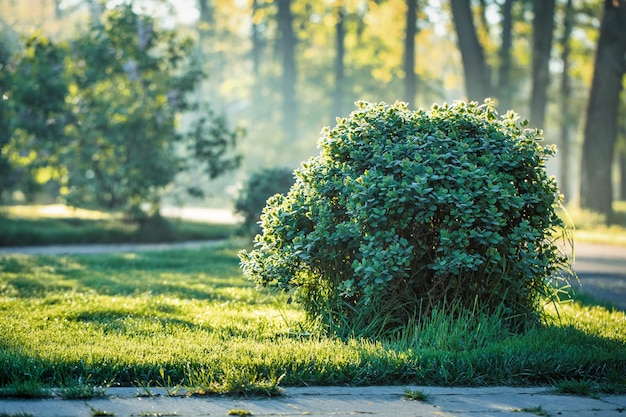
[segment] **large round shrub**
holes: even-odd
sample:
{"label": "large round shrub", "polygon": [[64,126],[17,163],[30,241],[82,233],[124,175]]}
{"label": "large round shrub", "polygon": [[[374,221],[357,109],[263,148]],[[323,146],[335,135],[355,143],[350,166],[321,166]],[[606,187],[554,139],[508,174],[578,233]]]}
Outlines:
{"label": "large round shrub", "polygon": [[363,103],[346,119],[339,119],[336,127],[322,131],[320,155],[303,164],[296,172],[296,182],[288,194],[271,197],[261,217],[263,233],[257,236],[255,250],[240,253],[243,271],[260,285],[292,290],[310,316],[322,320],[329,330],[341,334],[383,334],[411,321],[428,317],[434,309],[477,309],[482,312],[503,314],[509,324],[518,328],[539,316],[544,298],[555,296],[554,278],[567,281],[568,259],[557,245],[556,235],[563,225],[554,208],[559,199],[556,181],[546,174],[545,161],[556,149],[539,145],[539,131],[526,128],[513,111],[500,117],[489,100],[482,105],[461,102],[433,106],[430,112],[409,110],[403,102],[394,105]]}

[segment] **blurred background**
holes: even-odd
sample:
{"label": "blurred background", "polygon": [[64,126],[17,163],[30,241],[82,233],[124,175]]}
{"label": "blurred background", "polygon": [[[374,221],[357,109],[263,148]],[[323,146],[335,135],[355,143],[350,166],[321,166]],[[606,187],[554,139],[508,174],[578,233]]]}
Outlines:
{"label": "blurred background", "polygon": [[549,172],[556,176],[567,203],[600,213],[610,223],[616,201],[626,200],[626,106],[622,91],[626,48],[626,1],[620,0],[137,0],[0,0],[0,92],[0,194],[4,204],[61,203],[82,207],[121,210],[136,218],[169,207],[233,208],[235,198],[251,175],[267,168],[294,169],[316,153],[320,130],[352,112],[356,100],[410,103],[408,107],[429,109],[433,103],[493,98],[501,115],[512,109],[544,132],[545,144],[558,146],[557,160],[547,162]]}

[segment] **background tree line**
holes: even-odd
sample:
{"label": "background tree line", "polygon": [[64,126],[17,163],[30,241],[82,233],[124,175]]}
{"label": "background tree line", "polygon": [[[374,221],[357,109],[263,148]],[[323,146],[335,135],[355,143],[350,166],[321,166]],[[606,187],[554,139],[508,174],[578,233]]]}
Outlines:
{"label": "background tree line", "polygon": [[[223,118],[216,116],[203,99],[194,96],[193,92],[205,75],[194,56],[194,43],[171,30],[160,29],[152,17],[134,12],[131,5],[120,5],[89,21],[85,29],[62,41],[53,41],[39,32],[28,37],[14,59],[5,59],[2,63],[3,124],[2,157],[4,172],[0,193],[18,189],[29,198],[33,198],[44,183],[55,188],[48,191],[58,195],[71,205],[123,210],[131,220],[143,221],[159,214],[162,190],[173,181],[177,174],[200,166],[207,177],[212,178],[239,165],[239,156],[230,152],[241,133],[228,127]],[[184,128],[180,128],[178,120],[184,112],[194,114]],[[191,184],[186,191],[197,196],[202,192]],[[5,56],[11,47],[4,45]]]}
{"label": "background tree line", "polygon": [[[248,133],[240,145],[244,169],[216,183],[215,188],[235,183],[261,167],[280,165],[293,168],[316,151],[316,141],[321,128],[350,113],[356,100],[385,101],[407,100],[411,107],[430,107],[431,103],[466,98],[481,101],[486,97],[496,98],[501,114],[512,108],[543,131],[548,142],[559,145],[559,165],[552,168],[567,199],[580,202],[583,207],[611,216],[611,200],[626,197],[626,121],[622,91],[626,45],[626,0],[254,0],[190,0],[186,2],[138,1],[128,2],[135,13],[148,16],[179,35],[194,39],[189,55],[209,77],[188,89],[188,96],[206,101],[235,125],[244,125]],[[35,25],[56,43],[72,38],[89,21],[101,21],[115,2],[34,0],[20,2],[1,0],[4,40],[12,52],[24,52],[17,39]],[[178,173],[171,190],[208,187],[197,179],[207,175]],[[172,113],[185,114],[178,127],[186,127],[197,112],[171,108]],[[121,108],[136,99],[129,96],[127,104],[116,102]],[[5,150],[16,139],[5,139]],[[57,136],[50,128],[45,133]]]}

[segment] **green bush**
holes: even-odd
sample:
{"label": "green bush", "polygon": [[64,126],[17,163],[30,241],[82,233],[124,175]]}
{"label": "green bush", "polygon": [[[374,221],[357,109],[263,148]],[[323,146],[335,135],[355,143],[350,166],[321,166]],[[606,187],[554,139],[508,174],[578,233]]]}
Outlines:
{"label": "green bush", "polygon": [[235,212],[243,216],[242,233],[249,234],[253,235],[261,231],[258,224],[263,210],[267,203],[267,199],[277,193],[287,193],[294,182],[294,178],[293,171],[287,168],[267,168],[252,174],[244,185],[235,202]]}
{"label": "green bush", "polygon": [[292,290],[311,318],[320,320],[330,332],[340,335],[383,336],[412,321],[424,320],[434,311],[471,311],[500,315],[516,331],[540,317],[543,301],[557,299],[559,285],[567,284],[571,271],[566,255],[557,244],[568,236],[554,208],[560,201],[556,181],[545,173],[545,160],[556,152],[554,147],[539,146],[539,131],[526,128],[513,111],[500,118],[490,100],[484,104],[459,102],[433,106],[430,112],[408,110],[405,104],[388,105],[358,102],[358,109],[331,129],[325,129],[320,140],[321,154],[296,169],[296,182],[288,194],[271,197],[261,217],[263,232],[255,238],[256,249],[239,253],[244,273],[261,285]]}

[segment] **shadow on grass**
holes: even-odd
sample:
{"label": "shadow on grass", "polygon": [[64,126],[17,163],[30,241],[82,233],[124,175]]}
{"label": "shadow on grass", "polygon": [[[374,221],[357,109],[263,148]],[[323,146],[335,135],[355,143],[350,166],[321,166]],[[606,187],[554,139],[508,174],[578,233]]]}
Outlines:
{"label": "shadow on grass", "polygon": [[210,249],[212,250],[151,252],[73,256],[46,256],[4,255],[0,264],[0,294],[26,298],[36,298],[51,293],[61,293],[70,290],[77,292],[95,292],[100,295],[123,296],[142,294],[161,295],[186,299],[216,300],[224,298],[224,294],[221,289],[232,287],[243,288],[254,288],[253,284],[241,277],[236,250],[226,249]]}
{"label": "shadow on grass", "polygon": [[[277,375],[285,375],[281,384],[289,386],[314,385],[399,385],[474,386],[506,385],[519,386],[554,385],[564,381],[590,381],[602,392],[626,393],[626,350],[623,342],[587,333],[569,326],[545,328],[499,340],[492,340],[485,346],[467,346],[463,351],[452,351],[428,346],[408,347],[385,343],[375,344],[360,339],[338,344],[330,339],[306,340],[288,343],[284,340],[265,341],[266,349],[257,353],[242,346],[260,342],[255,340],[225,341],[223,345],[206,347],[220,350],[223,354],[202,358],[186,355],[176,355],[166,362],[109,360],[105,358],[87,361],[81,359],[69,360],[65,358],[47,359],[34,352],[26,352],[0,342],[0,386],[7,386],[29,380],[43,386],[64,386],[68,380],[88,380],[95,385],[105,385],[113,381],[122,386],[146,386],[171,382],[185,386],[192,386],[198,374],[203,374],[203,380],[227,386],[233,382],[228,379],[243,369],[250,380],[266,381]],[[245,351],[247,355],[244,361],[240,353]]]}
{"label": "shadow on grass", "polygon": [[[236,248],[225,246],[198,250],[53,257],[17,255],[0,256],[0,296],[14,299],[0,310],[5,326],[0,334],[0,387],[32,380],[43,386],[65,386],[69,381],[88,380],[95,385],[118,384],[126,386],[174,383],[192,384],[200,378],[222,386],[240,386],[239,382],[269,381],[283,374],[282,385],[396,385],[400,384],[458,386],[495,385],[543,385],[566,381],[592,381],[600,386],[626,387],[626,347],[623,324],[614,324],[624,318],[612,316],[606,323],[596,323],[612,313],[593,307],[597,315],[586,318],[587,311],[576,311],[586,322],[540,326],[521,334],[505,334],[498,324],[471,327],[442,320],[435,328],[423,329],[400,341],[354,339],[343,341],[321,335],[304,338],[275,337],[267,300],[253,289],[255,285],[241,276]],[[68,327],[74,329],[76,337],[93,337],[85,340],[65,340]],[[576,303],[582,306],[598,305],[591,299],[577,295]],[[251,306],[251,316],[237,315],[241,306]],[[16,306],[32,306],[17,319]],[[184,311],[187,304],[201,305],[192,313]],[[197,313],[206,314],[206,321],[193,321]],[[28,347],[29,331],[39,332]],[[227,313],[233,320],[211,320]],[[118,353],[132,341],[127,354]],[[611,325],[612,338],[603,328]],[[229,302],[237,306],[227,312]],[[50,354],[49,346],[57,348],[54,354]],[[257,329],[261,325],[269,326],[269,330]],[[52,307],[60,311],[55,317]]]}

